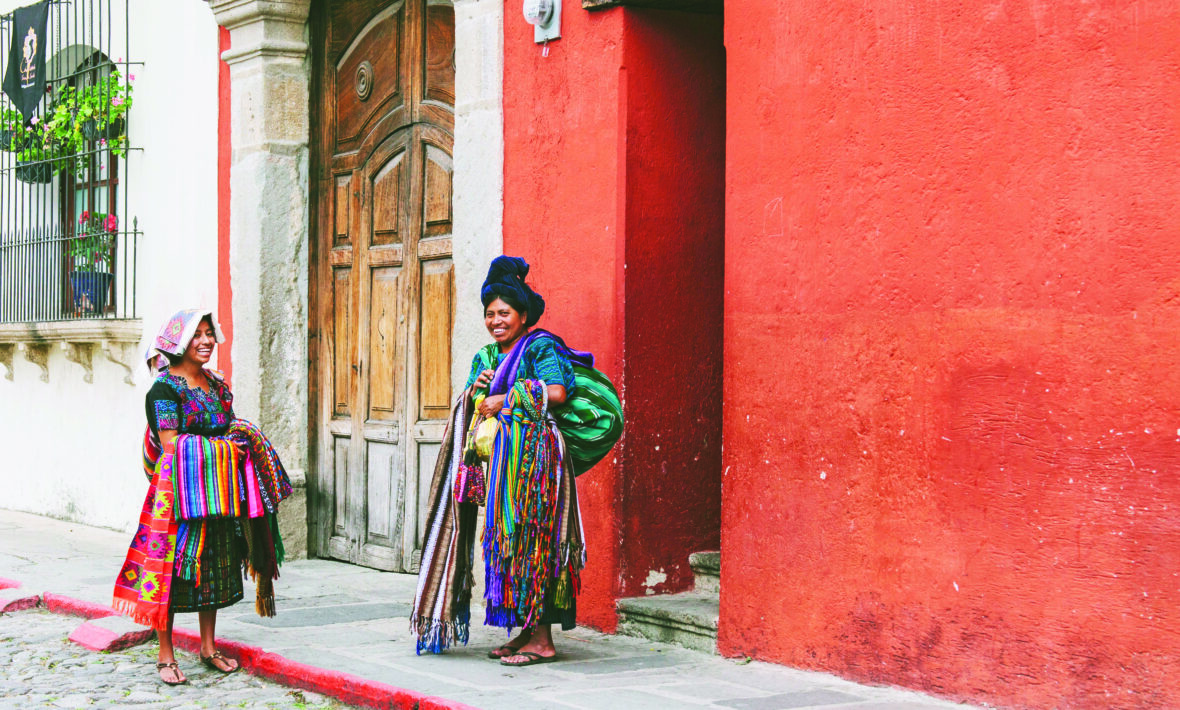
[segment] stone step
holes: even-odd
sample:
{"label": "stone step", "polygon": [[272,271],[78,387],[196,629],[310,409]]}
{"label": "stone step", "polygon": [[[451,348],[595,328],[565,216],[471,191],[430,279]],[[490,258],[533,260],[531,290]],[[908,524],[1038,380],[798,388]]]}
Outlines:
{"label": "stone step", "polygon": [[694,591],[702,593],[720,594],[720,567],[721,553],[718,551],[694,552],[689,557],[690,566],[694,575]]}
{"label": "stone step", "polygon": [[677,644],[691,649],[715,654],[719,613],[719,595],[715,593],[703,593],[694,591],[679,594],[626,598],[617,601],[619,620],[618,633],[663,642]]}

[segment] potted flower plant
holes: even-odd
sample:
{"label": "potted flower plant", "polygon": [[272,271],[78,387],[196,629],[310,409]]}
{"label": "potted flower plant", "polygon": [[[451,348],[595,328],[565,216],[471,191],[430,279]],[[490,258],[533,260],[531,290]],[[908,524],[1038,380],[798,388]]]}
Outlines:
{"label": "potted flower plant", "polygon": [[27,183],[40,184],[48,183],[52,180],[53,174],[69,164],[72,153],[67,145],[61,143],[45,130],[38,117],[34,116],[28,127],[22,127],[14,132],[11,142],[12,149],[16,152],[16,166],[15,174],[17,179]]}
{"label": "potted flower plant", "polygon": [[[58,93],[45,125],[45,132],[71,156],[83,153],[87,148],[87,143],[97,141],[100,147],[120,156],[126,155],[126,114],[132,103],[132,82],[123,83],[120,72],[113,70],[93,84],[80,89],[70,86],[63,87]],[[80,173],[87,161],[73,161],[72,167]]]}
{"label": "potted flower plant", "polygon": [[0,111],[0,150],[9,151],[15,151],[20,142],[18,138],[23,140],[25,133],[23,116],[13,108],[6,108]]}
{"label": "potted flower plant", "polygon": [[112,214],[84,211],[80,216],[75,237],[70,240],[67,247],[68,254],[73,260],[73,270],[70,274],[74,305],[79,311],[100,313],[104,310],[112,279],[113,253],[118,222],[116,215]]}
{"label": "potted flower plant", "polygon": [[121,74],[115,69],[94,84],[78,92],[77,103],[78,107],[76,120],[84,137],[91,141],[106,139],[115,149],[121,148],[125,137],[125,120],[126,114],[132,103],[132,94],[134,75],[130,75],[131,81],[124,83]]}

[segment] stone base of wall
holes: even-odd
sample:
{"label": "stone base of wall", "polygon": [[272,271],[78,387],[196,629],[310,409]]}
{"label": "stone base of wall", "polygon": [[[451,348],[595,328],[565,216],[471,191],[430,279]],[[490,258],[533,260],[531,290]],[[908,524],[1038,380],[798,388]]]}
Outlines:
{"label": "stone base of wall", "polygon": [[279,526],[283,541],[287,560],[304,559],[308,558],[308,526],[306,485],[296,485],[292,495],[279,506]]}

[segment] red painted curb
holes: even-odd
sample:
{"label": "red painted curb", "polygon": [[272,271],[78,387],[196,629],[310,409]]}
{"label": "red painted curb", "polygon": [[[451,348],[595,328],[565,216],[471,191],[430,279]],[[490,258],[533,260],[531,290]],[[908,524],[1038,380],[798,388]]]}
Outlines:
{"label": "red painted curb", "polygon": [[39,606],[41,602],[40,596],[34,594],[28,596],[24,596],[20,593],[16,593],[6,600],[0,596],[0,613],[7,613],[26,610]]}
{"label": "red painted curb", "polygon": [[292,661],[275,653],[264,653],[257,660],[256,674],[283,684],[330,696],[346,703],[369,708],[392,708],[404,710],[417,710],[425,697],[419,693],[344,673],[319,668]]}
{"label": "red painted curb", "polygon": [[60,614],[76,616],[93,619],[117,615],[115,611],[107,606],[47,592],[42,595],[42,603],[49,611]]}
{"label": "red painted curb", "polygon": [[20,581],[0,577],[0,589],[17,588],[23,585]]}
{"label": "red painted curb", "polygon": [[92,651],[106,652],[123,650],[146,642],[152,638],[155,630],[148,628],[139,628],[131,631],[117,632],[99,625],[91,621],[87,621],[74,630],[67,639]]}
{"label": "red painted curb", "polygon": [[[345,673],[320,668],[293,661],[275,653],[269,653],[258,647],[227,639],[217,638],[216,645],[225,655],[237,660],[245,671],[290,687],[300,688],[328,696],[350,705],[383,710],[479,710],[472,706],[434,696],[425,696],[420,693]],[[92,619],[117,615],[112,609],[97,604],[46,592],[43,596],[43,605],[54,613],[86,617]],[[200,633],[187,628],[173,627],[173,645],[189,652],[200,654]]]}
{"label": "red painted curb", "polygon": [[[216,648],[225,655],[238,661],[242,668],[247,671],[253,673],[257,666],[257,658],[265,652],[260,648],[224,638],[215,638]],[[198,631],[174,626],[173,633],[173,642],[175,646],[192,653],[200,655],[200,636]]]}

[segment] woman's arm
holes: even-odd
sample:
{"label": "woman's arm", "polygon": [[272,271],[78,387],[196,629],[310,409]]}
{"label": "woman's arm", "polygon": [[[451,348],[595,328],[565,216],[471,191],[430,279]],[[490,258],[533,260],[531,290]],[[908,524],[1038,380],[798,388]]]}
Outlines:
{"label": "woman's arm", "polygon": [[548,385],[547,388],[549,406],[562,404],[566,402],[568,396],[566,388],[562,385]]}

